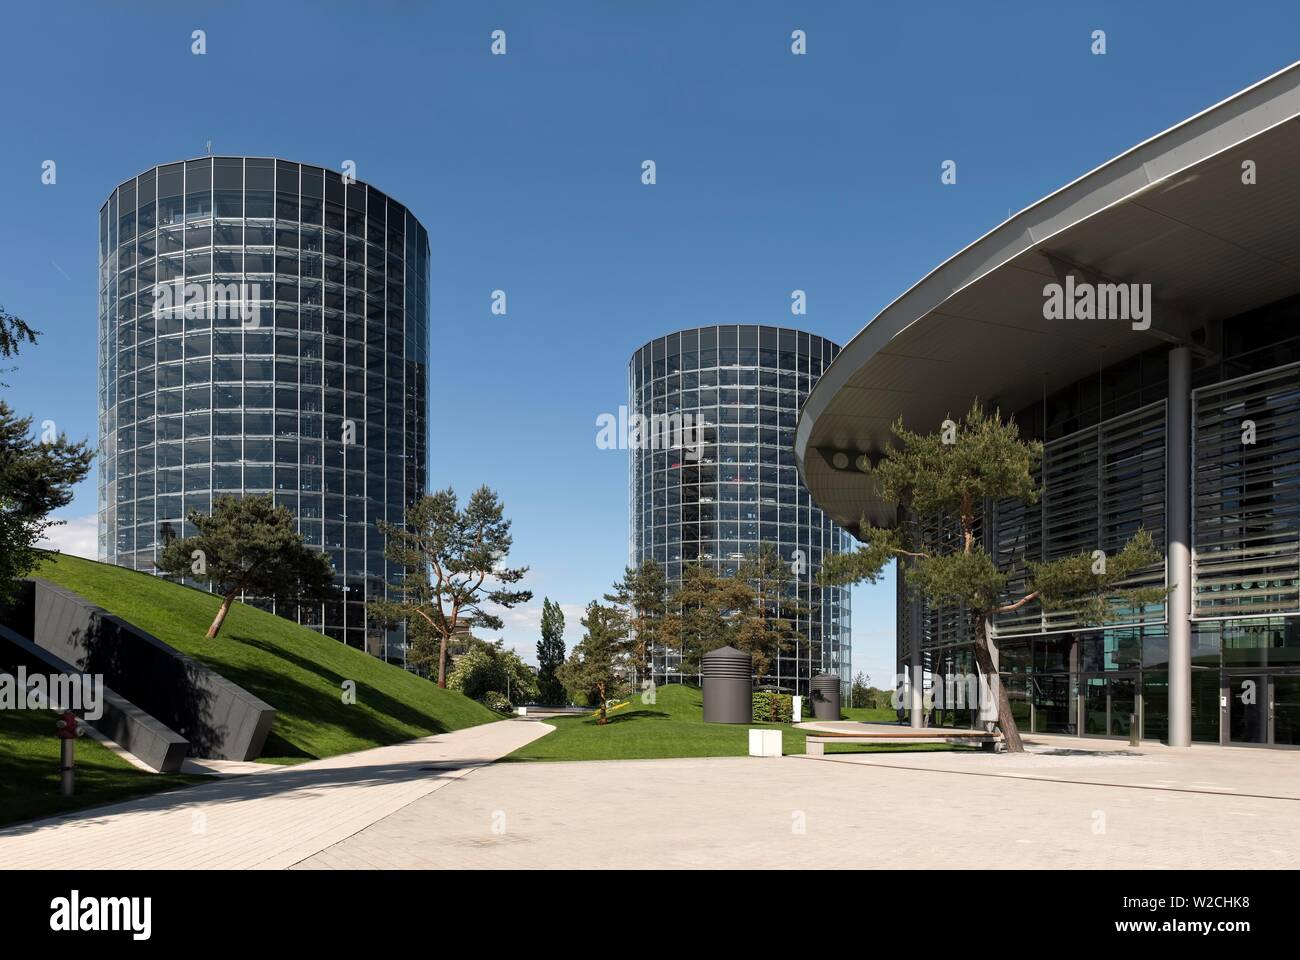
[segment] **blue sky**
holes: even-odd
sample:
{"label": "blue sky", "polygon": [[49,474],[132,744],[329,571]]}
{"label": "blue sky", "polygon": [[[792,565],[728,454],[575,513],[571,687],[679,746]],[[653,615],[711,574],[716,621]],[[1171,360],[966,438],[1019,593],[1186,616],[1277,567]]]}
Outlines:
{"label": "blue sky", "polygon": [[[564,604],[573,642],[580,607],[603,591],[627,560],[627,453],[597,449],[595,419],[626,401],[626,360],[641,343],[676,328],[713,323],[790,323],[790,290],[807,290],[808,312],[796,325],[844,342],[924,273],[1019,209],[1131,146],[1292,62],[1300,11],[1294,4],[1110,3],[972,3],[576,2],[115,4],[8,5],[0,35],[7,84],[0,105],[0,303],[45,333],[4,378],[9,403],[78,437],[96,437],[96,211],[116,183],[154,164],[213,152],[277,156],[336,168],[353,159],[359,176],[403,202],[428,226],[432,243],[431,483],[465,492],[486,481],[503,495],[537,602],[508,620],[506,641],[531,657],[543,594]],[[893,670],[893,583],[854,592],[854,665],[883,683]],[[65,512],[61,543],[93,551],[94,477]],[[490,292],[507,291],[508,315],[490,313]],[[506,31],[507,55],[490,55],[490,33]],[[207,55],[190,53],[192,30],[206,30]],[[807,32],[807,55],[791,55],[792,30]],[[957,161],[957,184],[940,184],[942,161]],[[641,185],[643,160],[657,162],[658,184]],[[57,184],[41,184],[41,163],[56,160]],[[1107,54],[1092,55],[1090,34],[1106,31]]]}

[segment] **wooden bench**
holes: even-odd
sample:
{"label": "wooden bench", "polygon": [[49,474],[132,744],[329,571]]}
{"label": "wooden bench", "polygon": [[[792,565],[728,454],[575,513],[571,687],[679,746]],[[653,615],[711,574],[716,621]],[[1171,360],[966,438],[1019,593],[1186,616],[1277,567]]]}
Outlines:
{"label": "wooden bench", "polygon": [[975,730],[947,730],[939,728],[861,732],[809,732],[806,743],[806,753],[811,756],[823,756],[825,745],[831,743],[871,744],[878,743],[926,743],[981,744],[985,750],[996,750],[1003,739],[1001,734]]}

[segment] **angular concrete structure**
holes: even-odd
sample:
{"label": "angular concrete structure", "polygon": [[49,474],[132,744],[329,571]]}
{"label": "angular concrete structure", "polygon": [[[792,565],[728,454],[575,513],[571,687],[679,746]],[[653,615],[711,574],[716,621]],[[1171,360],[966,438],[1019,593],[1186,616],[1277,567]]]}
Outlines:
{"label": "angular concrete structure", "polygon": [[[96,719],[83,718],[93,728],[144,764],[158,772],[179,772],[190,745],[187,740],[104,684],[103,692],[102,715]],[[24,667],[30,672],[78,676],[82,673],[63,660],[6,627],[0,625],[0,666]]]}
{"label": "angular concrete structure", "polygon": [[189,741],[191,756],[230,760],[253,760],[260,754],[275,715],[274,708],[204,665],[70,591],[41,580],[28,581],[9,617],[9,627],[80,671],[104,674],[105,684]]}

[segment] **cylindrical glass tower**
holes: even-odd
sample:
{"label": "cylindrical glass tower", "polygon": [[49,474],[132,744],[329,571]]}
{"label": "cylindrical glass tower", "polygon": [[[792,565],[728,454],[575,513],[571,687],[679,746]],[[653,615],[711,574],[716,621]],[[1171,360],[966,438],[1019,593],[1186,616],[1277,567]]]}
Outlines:
{"label": "cylindrical glass tower", "polygon": [[295,514],[305,540],[330,554],[342,589],[336,602],[275,610],[344,642],[401,662],[402,635],[367,627],[364,600],[382,594],[400,573],[386,562],[378,521],[402,522],[405,506],[426,490],[428,251],[427,231],[406,208],[368,185],[319,167],[262,158],[208,157],[158,166],[120,184],[101,208],[99,302],[99,556],[110,562],[150,572],[167,538],[194,533],[184,518],[191,509],[209,513],[214,495],[270,493]]}
{"label": "cylindrical glass tower", "polygon": [[[630,445],[630,552],[633,565],[652,558],[662,566],[671,585],[681,583],[683,565],[698,560],[730,574],[763,544],[771,544],[791,567],[799,595],[811,616],[796,627],[805,640],[776,659],[765,680],[781,688],[806,695],[811,675],[835,672],[846,689],[851,672],[850,603],[847,588],[821,588],[814,582],[824,557],[849,550],[848,535],[835,525],[811,501],[798,476],[793,453],[795,427],[800,405],[840,347],[824,338],[791,329],[752,325],[726,325],[685,330],[650,342],[633,354],[629,368],[629,421],[638,413],[648,422],[677,414],[703,426],[696,455],[646,442]],[[682,681],[680,650],[656,649],[652,670],[657,683]]]}

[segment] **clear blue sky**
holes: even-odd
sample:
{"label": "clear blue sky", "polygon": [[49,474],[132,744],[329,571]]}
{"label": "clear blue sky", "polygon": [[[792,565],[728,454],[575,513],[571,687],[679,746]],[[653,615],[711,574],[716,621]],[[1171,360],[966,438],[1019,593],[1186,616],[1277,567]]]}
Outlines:
{"label": "clear blue sky", "polygon": [[[1138,142],[1294,61],[1300,14],[1294,3],[968,3],[580,2],[510,3],[83,3],[6,5],[0,31],[6,85],[0,101],[0,302],[46,334],[4,378],[9,403],[78,437],[96,437],[96,211],[116,183],[149,166],[205,153],[274,155],[335,168],[354,159],[358,175],[408,205],[429,229],[432,247],[431,484],[467,491],[485,481],[503,494],[537,604],[509,620],[506,640],[531,657],[542,594],[564,603],[573,640],[578,609],[605,589],[627,559],[627,454],[595,447],[595,418],[626,401],[626,360],[640,343],[675,328],[723,322],[790,323],[790,290],[807,290],[809,311],[797,324],[843,342],[928,270],[1017,210]],[[893,585],[886,583],[854,593],[855,666],[885,682],[893,667]],[[74,549],[97,509],[93,476],[65,512],[64,542]],[[490,314],[490,292],[507,291],[508,316]],[[507,55],[489,55],[492,30],[506,30]],[[807,31],[807,55],[790,54],[790,32]],[[1092,30],[1107,31],[1107,55],[1090,54]],[[957,161],[957,185],[940,184],[940,163]],[[192,30],[206,30],[207,55],[190,54]],[[643,160],[657,162],[658,185],[640,184]],[[57,161],[57,184],[41,185],[41,162]]]}

